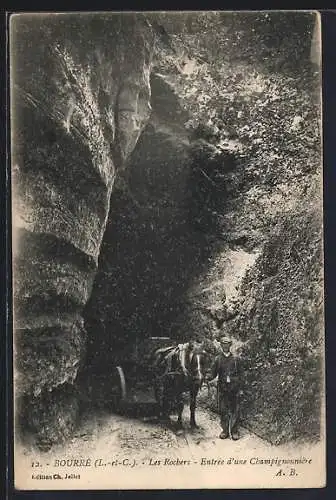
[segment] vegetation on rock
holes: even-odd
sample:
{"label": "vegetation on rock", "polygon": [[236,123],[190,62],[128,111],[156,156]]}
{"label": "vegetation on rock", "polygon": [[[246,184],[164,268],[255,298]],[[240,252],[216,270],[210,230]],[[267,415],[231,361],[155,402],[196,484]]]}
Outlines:
{"label": "vegetation on rock", "polygon": [[[316,19],[314,14],[294,15],[287,13],[272,13],[237,15],[211,13],[202,17],[203,30],[172,33],[172,44],[179,57],[175,59],[167,49],[157,69],[174,88],[184,106],[191,113],[186,125],[191,131],[194,191],[192,199],[198,211],[192,213],[193,222],[215,242],[208,268],[189,290],[187,315],[190,330],[211,338],[227,333],[236,338],[239,349],[246,362],[246,389],[243,404],[245,422],[255,431],[275,443],[307,435],[311,438],[319,436],[323,354],[322,227],[321,117],[319,88],[320,82],[319,68],[310,60],[312,35]],[[227,293],[235,284],[237,293]],[[248,271],[241,284],[242,271]]]}

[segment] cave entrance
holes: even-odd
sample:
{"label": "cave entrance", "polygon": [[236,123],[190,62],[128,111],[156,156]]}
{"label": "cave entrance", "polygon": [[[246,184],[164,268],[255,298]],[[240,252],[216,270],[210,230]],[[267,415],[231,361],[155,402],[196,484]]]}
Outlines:
{"label": "cave entrance", "polygon": [[189,183],[191,166],[188,145],[181,137],[156,130],[150,126],[144,131],[132,156],[126,180],[118,182],[112,196],[109,218],[101,249],[98,272],[90,299],[85,311],[85,319],[88,336],[87,364],[109,373],[111,364],[127,358],[132,350],[144,339],[154,336],[169,337],[173,340],[185,340],[178,325],[182,322],[185,309],[185,295],[190,281],[203,270],[210,253],[209,237],[194,226],[190,217],[190,188]]}
{"label": "cave entrance", "polygon": [[188,117],[181,108],[175,95],[166,83],[153,73],[151,80],[153,112],[150,121],[142,133],[125,169],[116,180],[111,199],[109,215],[100,253],[98,271],[90,299],[84,311],[86,329],[88,333],[87,352],[85,372],[99,373],[104,380],[108,380],[113,366],[126,365],[131,368],[133,358],[144,341],[152,337],[169,337],[172,342],[182,342],[194,337],[197,330],[202,330],[194,325],[194,313],[188,295],[190,289],[208,270],[214,256],[225,244],[222,225],[218,234],[218,212],[225,210],[226,190],[224,171],[235,167],[235,159],[226,153],[214,160],[214,145],[207,129],[197,128],[192,134],[183,126]]}

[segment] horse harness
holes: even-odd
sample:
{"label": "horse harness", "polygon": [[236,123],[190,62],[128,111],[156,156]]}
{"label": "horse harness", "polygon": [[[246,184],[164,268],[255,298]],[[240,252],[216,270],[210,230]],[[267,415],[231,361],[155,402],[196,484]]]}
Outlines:
{"label": "horse harness", "polygon": [[[173,370],[172,365],[174,356],[176,356],[179,361],[180,366],[183,372],[188,371],[185,363],[186,357],[186,352],[188,348],[189,344],[185,343],[186,344],[178,344],[177,346],[160,349],[156,351],[156,355],[163,355],[163,358],[159,359],[159,362],[155,363],[159,365],[164,361],[166,364],[166,369],[163,374],[159,375],[159,378],[162,378],[168,375],[174,375],[181,374],[181,369]],[[191,347],[188,360],[190,365],[192,361],[194,353]]]}

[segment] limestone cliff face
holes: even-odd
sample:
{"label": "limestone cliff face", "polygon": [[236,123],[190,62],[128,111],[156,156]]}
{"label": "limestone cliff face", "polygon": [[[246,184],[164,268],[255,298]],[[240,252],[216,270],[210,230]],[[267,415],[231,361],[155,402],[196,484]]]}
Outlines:
{"label": "limestone cliff face", "polygon": [[[179,58],[163,57],[167,67],[160,66],[160,70],[191,114],[186,126],[191,132],[192,183],[191,220],[211,243],[206,268],[195,269],[194,279],[190,281],[180,322],[185,330],[211,339],[227,333],[235,339],[234,348],[245,360],[245,382],[242,408],[245,424],[271,442],[277,443],[304,436],[312,440],[320,436],[321,393],[323,382],[322,191],[321,122],[320,116],[318,23],[314,13],[296,17],[286,13],[229,16],[213,13],[211,29],[204,15],[202,30],[195,27],[195,19],[189,18],[195,28],[180,28],[173,38]],[[289,38],[281,45],[276,35],[288,30]],[[212,29],[218,22],[218,30]]]}
{"label": "limestone cliff face", "polygon": [[[150,84],[149,80],[153,35],[150,25],[140,16],[55,15],[14,16],[11,26],[12,60],[12,126],[14,277],[14,289],[16,365],[16,389],[19,402],[29,401],[25,416],[41,437],[56,440],[65,436],[68,426],[52,427],[52,421],[73,412],[73,396],[71,388],[85,351],[86,336],[81,313],[90,295],[108,215],[112,188],[117,174],[123,167],[150,115]],[[50,408],[54,388],[61,394],[52,415]],[[34,414],[41,415],[37,423]]]}
{"label": "limestone cliff face", "polygon": [[237,316],[230,326],[231,332],[245,341],[242,353],[246,363],[246,370],[244,411],[247,424],[253,428],[255,432],[277,444],[284,441],[298,438],[319,439],[321,428],[320,422],[323,387],[323,296],[322,215],[316,206],[307,204],[303,209],[291,214],[279,221],[263,250],[255,265],[247,274],[242,285],[240,306]]}
{"label": "limestone cliff face", "polygon": [[199,335],[207,340],[226,334],[234,336],[234,349],[243,356],[246,367],[242,409],[245,425],[275,444],[301,436],[313,439],[319,436],[320,399],[323,333],[322,318],[321,148],[319,86],[319,69],[311,55],[311,44],[316,49],[316,18],[311,14],[293,16],[289,13],[234,15],[211,13],[207,14],[161,15],[155,18],[165,27],[165,43],[157,47],[151,81],[153,110],[151,119],[130,159],[127,182],[115,195],[101,253],[100,268],[86,312],[88,328],[99,333],[88,346],[90,363],[108,367],[114,358],[123,359],[125,349],[134,339],[149,335],[169,335],[180,340]]}

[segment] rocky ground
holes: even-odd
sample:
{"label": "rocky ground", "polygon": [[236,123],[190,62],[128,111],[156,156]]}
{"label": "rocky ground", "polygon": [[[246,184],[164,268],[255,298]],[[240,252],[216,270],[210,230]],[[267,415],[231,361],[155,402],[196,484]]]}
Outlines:
{"label": "rocky ground", "polygon": [[[33,470],[33,473],[51,471],[61,474],[76,474],[81,476],[81,482],[74,480],[68,482],[69,488],[122,489],[144,488],[213,487],[242,487],[246,484],[272,485],[274,476],[278,469],[271,467],[240,468],[254,457],[264,458],[312,456],[316,451],[313,446],[308,450],[306,443],[293,443],[289,445],[273,446],[242,427],[241,436],[237,441],[218,439],[220,428],[217,414],[203,408],[198,408],[197,415],[199,428],[192,431],[187,422],[188,416],[186,410],[184,430],[176,431],[175,418],[171,416],[171,425],[162,424],[150,417],[128,417],[105,410],[85,413],[76,434],[63,446],[55,446],[44,454],[34,446],[25,446],[20,459],[22,464],[28,463],[28,471],[32,460],[44,466],[41,470]],[[52,467],[56,460],[72,460],[78,458],[90,459],[94,463],[108,464],[126,461],[131,466],[94,469],[91,476],[83,468],[69,467]],[[215,464],[215,460],[231,461],[229,470],[223,463],[221,467]],[[187,463],[195,468],[190,476],[189,466],[181,465]],[[59,488],[59,484],[53,480],[53,487]],[[48,464],[48,470],[43,464]],[[22,471],[27,470],[22,465]],[[204,466],[206,460],[208,465]]]}
{"label": "rocky ground", "polygon": [[[42,455],[51,456],[62,454],[68,456],[92,455],[101,453],[121,458],[130,453],[134,459],[148,455],[163,454],[170,456],[180,456],[182,451],[192,456],[200,451],[206,452],[215,448],[219,450],[228,449],[240,451],[244,449],[252,451],[253,446],[264,444],[265,448],[269,445],[257,436],[242,428],[241,439],[236,442],[219,440],[220,427],[218,417],[215,413],[205,409],[199,409],[197,413],[199,428],[195,430],[191,429],[188,423],[188,416],[186,411],[184,418],[185,422],[183,431],[178,431],[175,424],[176,418],[171,416],[171,425],[160,424],[155,417],[141,416],[129,418],[124,415],[113,414],[106,410],[84,413],[81,424],[73,438],[69,440],[65,446],[57,446]],[[31,455],[36,453],[35,447],[27,448],[26,453]]]}

